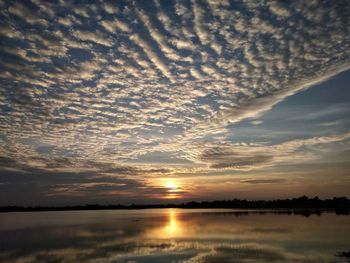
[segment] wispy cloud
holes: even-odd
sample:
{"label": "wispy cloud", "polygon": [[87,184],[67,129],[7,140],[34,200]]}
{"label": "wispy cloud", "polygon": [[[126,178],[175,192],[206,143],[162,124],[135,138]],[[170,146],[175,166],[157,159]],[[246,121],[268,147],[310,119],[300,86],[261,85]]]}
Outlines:
{"label": "wispy cloud", "polygon": [[350,133],[329,136],[316,137],[305,139],[300,139],[288,141],[279,144],[265,145],[267,144],[243,143],[239,144],[221,143],[213,143],[197,144],[196,148],[190,147],[186,150],[187,157],[197,163],[207,164],[209,168],[214,169],[245,170],[259,169],[260,168],[270,166],[274,166],[286,162],[290,164],[295,163],[302,163],[319,158],[319,156],[311,154],[306,148],[321,144],[328,144],[348,140],[350,137]]}

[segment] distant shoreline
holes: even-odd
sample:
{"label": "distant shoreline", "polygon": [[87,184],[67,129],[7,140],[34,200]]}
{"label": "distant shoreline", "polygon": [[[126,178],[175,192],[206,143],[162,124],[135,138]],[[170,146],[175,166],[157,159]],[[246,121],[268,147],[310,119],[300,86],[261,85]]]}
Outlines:
{"label": "distant shoreline", "polygon": [[214,201],[189,202],[180,204],[165,204],[143,205],[131,204],[133,205],[106,205],[92,204],[68,206],[0,206],[0,213],[11,212],[29,212],[52,211],[75,211],[98,210],[132,210],[151,209],[172,208],[195,209],[237,209],[248,210],[250,209],[262,212],[269,210],[273,210],[279,213],[308,213],[317,214],[328,211],[343,214],[350,214],[350,199],[343,197],[335,197],[332,199],[326,199],[322,200],[317,197],[311,198],[304,196],[291,199],[265,200],[254,200],[254,201],[238,199]]}

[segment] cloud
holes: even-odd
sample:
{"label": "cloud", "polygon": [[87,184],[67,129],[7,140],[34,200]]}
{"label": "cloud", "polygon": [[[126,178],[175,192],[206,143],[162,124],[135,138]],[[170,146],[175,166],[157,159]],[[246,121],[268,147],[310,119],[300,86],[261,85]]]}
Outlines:
{"label": "cloud", "polygon": [[94,32],[77,30],[77,31],[74,32],[74,36],[82,40],[89,41],[102,45],[110,47],[113,45],[112,41],[108,39],[108,37],[101,32],[98,31]]}
{"label": "cloud", "polygon": [[[116,172],[124,176],[147,177],[158,176],[163,168],[149,162],[147,167],[134,167],[132,162],[149,153],[159,152],[172,154],[174,159],[187,159],[187,164],[178,165],[171,173],[182,172],[192,165],[190,172],[237,169],[245,170],[273,165],[287,160],[286,153],[278,157],[278,152],[286,151],[298,160],[302,142],[290,142],[269,147],[236,147],[230,139],[228,126],[247,119],[259,125],[257,118],[287,97],[328,79],[349,68],[348,6],[339,0],[329,5],[321,1],[306,3],[244,2],[237,6],[224,1],[211,1],[173,2],[167,5],[160,1],[153,1],[146,6],[141,3],[88,5],[69,2],[47,3],[36,0],[31,2],[4,2],[2,7],[0,33],[5,40],[0,53],[0,61],[2,84],[0,90],[0,106],[1,156],[14,160],[17,164],[7,164],[6,169],[26,170],[30,167],[47,171],[83,169]],[[98,167],[102,163],[108,163],[107,168]],[[319,26],[326,21],[328,26]],[[72,163],[64,162],[67,157]]]}
{"label": "cloud", "polygon": [[214,148],[206,150],[199,157],[201,161],[211,163],[210,166],[212,168],[221,169],[225,168],[238,169],[249,167],[260,166],[258,165],[268,163],[272,160],[272,156],[266,155],[261,154],[261,155],[257,154],[253,155],[247,155],[241,152],[237,153],[228,148],[223,148],[217,147],[219,148]]}
{"label": "cloud", "polygon": [[[115,177],[99,176],[94,171],[78,172],[51,172],[40,169],[27,168],[25,173],[14,170],[1,170],[1,182],[0,186],[1,190],[1,200],[7,200],[6,204],[16,204],[20,203],[24,205],[29,205],[34,203],[44,205],[48,205],[61,202],[71,202],[75,200],[80,200],[81,196],[89,198],[92,194],[101,199],[106,201],[111,199],[112,194],[121,198],[129,192],[135,190],[143,184],[135,180]],[[3,206],[6,203],[2,202]]]}
{"label": "cloud", "polygon": [[214,36],[212,32],[208,32],[204,27],[205,23],[204,22],[205,12],[202,8],[202,7],[198,5],[197,1],[191,1],[194,19],[194,29],[196,33],[197,36],[202,44],[203,45],[207,45],[209,44],[212,49],[219,55],[220,55],[222,51],[222,47],[217,41]]}
{"label": "cloud", "polygon": [[119,10],[117,6],[111,3],[104,3],[103,6],[104,10],[109,14],[115,14],[119,12]]}
{"label": "cloud", "polygon": [[[24,157],[16,160],[6,157],[0,157],[0,177],[1,200],[5,200],[9,204],[29,204],[33,203],[47,205],[63,201],[71,202],[83,198],[89,198],[93,196],[105,202],[108,202],[117,196],[121,200],[126,199],[131,196],[133,192],[137,191],[139,196],[143,196],[147,197],[152,196],[162,197],[166,194],[168,189],[160,188],[156,186],[148,185],[140,180],[139,176],[163,174],[167,174],[172,171],[167,168],[154,168],[150,167],[118,165],[111,163],[91,161],[83,161],[72,158],[46,158],[42,157],[32,158]],[[177,194],[187,193],[182,191]]]}
{"label": "cloud", "polygon": [[271,2],[269,3],[269,7],[271,11],[271,12],[279,17],[286,18],[290,16],[291,16],[291,11],[287,8],[280,2]]}
{"label": "cloud", "polygon": [[[329,144],[341,141],[347,141],[350,137],[350,132],[338,135],[315,137],[304,139],[299,139],[287,141],[277,144],[268,145],[262,144],[248,144],[244,143],[240,144],[224,143],[213,143],[197,144],[196,148],[190,147],[186,150],[187,158],[196,163],[206,164],[211,169],[222,169],[242,171],[246,171],[268,167],[275,166],[282,163],[300,163],[321,158],[312,154],[307,150],[316,145]],[[249,179],[246,183],[253,182],[258,183],[260,179],[255,181]],[[262,179],[261,183],[265,182],[270,183],[269,179]]]}
{"label": "cloud", "polygon": [[293,95],[314,85],[324,82],[338,74],[349,69],[350,65],[347,64],[345,65],[338,66],[327,74],[326,75],[322,75],[317,78],[310,81],[304,81],[294,85],[290,88],[286,88],[275,92],[265,96],[255,97],[250,98],[245,101],[243,100],[239,105],[232,107],[227,108],[221,111],[219,111],[213,116],[209,120],[210,124],[208,125],[208,122],[200,123],[188,131],[190,137],[197,133],[206,134],[202,131],[209,128],[208,126],[213,129],[219,129],[225,125],[239,122],[245,119],[254,119],[258,118],[267,111],[272,109],[272,107],[279,103],[288,97]]}
{"label": "cloud", "polygon": [[140,10],[137,11],[137,12],[140,19],[142,21],[149,32],[151,37],[157,44],[159,48],[163,53],[169,60],[180,61],[187,61],[191,62],[193,61],[189,58],[180,56],[176,51],[176,50],[172,48],[166,40],[166,39],[165,35],[161,34],[158,29],[154,26],[154,24],[149,17],[144,11]]}
{"label": "cloud", "polygon": [[100,23],[108,32],[117,34],[118,33],[117,29],[118,30],[122,32],[129,32],[131,31],[128,24],[125,23],[119,19],[115,19],[113,20],[104,20],[100,21]]}
{"label": "cloud", "polygon": [[293,87],[284,89],[271,94],[268,96],[262,96],[246,102],[241,104],[238,108],[234,108],[220,114],[218,115],[224,116],[223,118],[227,117],[230,122],[238,122],[244,119],[251,118],[257,118],[267,111],[272,109],[273,106],[281,102],[286,98],[295,94],[296,93],[323,82],[328,80],[338,74],[349,69],[350,69],[350,65],[346,64],[337,67],[332,71],[325,75],[322,75],[310,81],[306,81],[299,83]]}
{"label": "cloud", "polygon": [[8,7],[8,12],[21,18],[25,20],[27,23],[32,24],[37,24],[43,26],[48,26],[48,21],[39,17],[35,15],[35,12],[27,7],[23,4],[19,2],[16,2],[15,4]]}
{"label": "cloud", "polygon": [[281,251],[271,248],[266,248],[252,245],[232,246],[226,246],[224,245],[215,247],[212,251],[208,252],[200,253],[196,256],[184,262],[189,263],[199,263],[224,262],[230,263],[231,262],[246,262],[258,260],[261,262],[276,262],[287,259],[285,254]]}
{"label": "cloud", "polygon": [[275,178],[271,179],[247,179],[238,181],[241,183],[250,184],[273,184],[278,183],[276,184],[282,183],[286,183],[287,181],[286,179],[280,178]]}
{"label": "cloud", "polygon": [[141,47],[147,56],[160,71],[164,76],[170,80],[173,80],[172,75],[168,67],[162,60],[153,50],[151,46],[137,34],[134,34],[130,36],[130,39],[136,43],[134,44],[136,44]]}

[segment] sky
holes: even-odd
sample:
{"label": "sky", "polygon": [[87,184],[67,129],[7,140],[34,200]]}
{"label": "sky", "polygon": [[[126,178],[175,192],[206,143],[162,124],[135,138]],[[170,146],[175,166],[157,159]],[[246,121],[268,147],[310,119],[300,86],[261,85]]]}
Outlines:
{"label": "sky", "polygon": [[0,205],[35,205],[163,203],[176,203],[194,200],[207,200],[241,198],[252,199],[288,198],[304,195],[325,197],[350,196],[350,6],[347,1],[195,1],[168,0],[130,1],[5,1],[1,0],[0,8]]}

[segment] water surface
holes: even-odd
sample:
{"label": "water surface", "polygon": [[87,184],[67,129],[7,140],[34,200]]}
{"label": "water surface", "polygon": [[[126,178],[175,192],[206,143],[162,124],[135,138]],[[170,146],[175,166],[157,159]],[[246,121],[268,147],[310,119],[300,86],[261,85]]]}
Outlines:
{"label": "water surface", "polygon": [[350,216],[331,213],[307,216],[282,213],[272,213],[244,212],[235,210],[205,209],[149,209],[143,210],[68,211],[50,212],[0,213],[0,262],[94,262],[155,263],[162,262],[177,263],[204,262],[208,263],[243,262],[302,262],[307,263],[318,262],[350,262],[346,258],[334,256],[338,252],[350,250]]}

